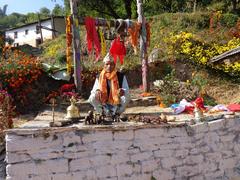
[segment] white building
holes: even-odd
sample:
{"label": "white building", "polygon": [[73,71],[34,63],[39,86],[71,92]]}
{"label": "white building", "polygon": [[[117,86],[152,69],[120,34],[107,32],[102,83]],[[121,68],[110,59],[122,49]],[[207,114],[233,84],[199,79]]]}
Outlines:
{"label": "white building", "polygon": [[[56,36],[62,33],[65,33],[65,21],[64,17],[60,16],[56,16],[54,17],[41,20],[41,30],[39,27],[39,22],[35,22],[23,25],[19,27],[9,29],[5,31],[5,36],[10,38],[14,40],[13,45],[16,46],[26,44],[36,47],[43,42],[41,40],[41,35],[44,42],[47,39],[53,39],[55,35]],[[55,29],[55,31],[51,31],[51,29]]]}

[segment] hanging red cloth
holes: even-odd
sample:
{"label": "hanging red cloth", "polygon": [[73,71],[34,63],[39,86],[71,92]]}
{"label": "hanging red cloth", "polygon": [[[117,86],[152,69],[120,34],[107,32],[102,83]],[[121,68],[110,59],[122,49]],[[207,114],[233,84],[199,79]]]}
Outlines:
{"label": "hanging red cloth", "polygon": [[114,39],[111,46],[110,50],[110,54],[112,55],[114,59],[114,61],[115,65],[117,61],[117,58],[118,56],[121,64],[121,66],[124,62],[124,58],[126,54],[126,49],[124,44],[125,43],[121,41],[120,38],[121,37],[118,37]]}
{"label": "hanging red cloth", "polygon": [[100,57],[101,47],[100,43],[96,29],[95,24],[95,19],[94,19],[90,17],[86,17],[85,20],[85,26],[87,33],[87,42],[88,50],[89,54],[92,50],[92,49],[94,45],[96,56],[96,62]]}

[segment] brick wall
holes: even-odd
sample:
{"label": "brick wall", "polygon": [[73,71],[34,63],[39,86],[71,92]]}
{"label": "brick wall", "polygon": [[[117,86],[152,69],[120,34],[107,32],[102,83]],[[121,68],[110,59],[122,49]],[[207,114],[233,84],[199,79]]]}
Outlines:
{"label": "brick wall", "polygon": [[6,154],[7,166],[6,171],[8,180],[24,180],[28,179],[41,180],[66,180],[74,179],[78,180],[83,179],[104,179],[119,180],[123,179],[150,180],[151,178],[159,180],[166,180],[170,179],[181,180],[191,179],[192,180],[205,180],[240,178],[240,118],[232,118],[230,119],[220,119],[212,122],[199,124],[191,126],[173,127],[165,127],[148,125],[142,126],[129,126],[89,128],[76,128],[38,129],[20,130],[14,129],[7,132],[6,139]]}

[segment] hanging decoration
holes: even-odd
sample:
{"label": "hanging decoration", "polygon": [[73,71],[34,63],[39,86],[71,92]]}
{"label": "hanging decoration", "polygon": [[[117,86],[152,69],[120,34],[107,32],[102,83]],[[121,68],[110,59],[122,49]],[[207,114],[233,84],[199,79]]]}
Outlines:
{"label": "hanging decoration", "polygon": [[106,56],[106,50],[107,46],[106,48],[106,42],[103,31],[100,29],[98,29],[98,33],[100,38],[101,46],[101,56],[104,57]]}
{"label": "hanging decoration", "polygon": [[121,64],[121,66],[124,62],[124,58],[126,54],[126,49],[123,41],[120,40],[120,36],[119,36],[113,40],[110,50],[110,52],[114,59],[114,61],[115,65],[117,61],[117,58],[118,56]]}
{"label": "hanging decoration", "polygon": [[130,33],[129,40],[130,42],[133,47],[135,55],[137,54],[137,48],[138,44],[139,32],[141,28],[141,24],[139,23],[133,23],[131,27],[128,28],[129,35]]}
{"label": "hanging decoration", "polygon": [[85,20],[85,25],[87,33],[87,40],[88,52],[91,53],[93,48],[95,48],[96,60],[97,61],[99,60],[100,56],[101,47],[100,43],[96,29],[95,24],[95,19],[90,17],[86,17]]}
{"label": "hanging decoration", "polygon": [[66,55],[67,67],[67,71],[70,75],[71,72],[72,60],[72,53],[71,49],[72,41],[72,33],[71,22],[71,18],[69,15],[66,19],[66,45],[67,43],[66,51]]}
{"label": "hanging decoration", "polygon": [[147,47],[150,47],[150,42],[151,30],[150,23],[147,22],[146,24],[147,38]]}

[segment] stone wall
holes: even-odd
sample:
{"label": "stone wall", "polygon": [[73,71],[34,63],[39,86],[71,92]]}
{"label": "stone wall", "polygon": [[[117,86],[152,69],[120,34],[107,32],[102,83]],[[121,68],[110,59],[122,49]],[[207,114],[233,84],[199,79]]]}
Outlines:
{"label": "stone wall", "polygon": [[240,117],[229,119],[221,119],[207,123],[202,123],[192,126],[182,125],[184,126],[165,127],[158,125],[130,126],[87,127],[83,128],[71,127],[66,128],[38,129],[19,130],[15,129],[8,131],[6,137],[6,153],[7,166],[6,171],[8,180],[24,180],[28,179],[41,180],[65,180],[74,179],[78,180],[83,179],[104,179],[118,180],[125,179],[148,180],[152,179],[163,180],[173,179],[178,180],[207,180],[240,178]]}
{"label": "stone wall", "polygon": [[0,143],[0,179],[4,179],[4,178],[6,175],[5,170],[6,170],[5,155],[5,143]]}

